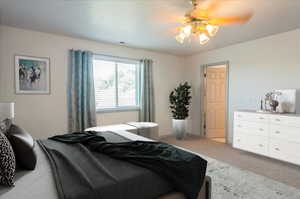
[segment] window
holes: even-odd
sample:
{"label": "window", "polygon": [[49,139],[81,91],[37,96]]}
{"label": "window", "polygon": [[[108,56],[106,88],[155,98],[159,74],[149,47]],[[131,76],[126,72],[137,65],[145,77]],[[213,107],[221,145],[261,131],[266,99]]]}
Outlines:
{"label": "window", "polygon": [[117,58],[106,56],[101,56],[99,55],[94,57],[93,65],[94,67],[94,81],[95,87],[96,107],[98,111],[128,110],[139,109],[139,65],[138,61],[125,59],[121,58]]}

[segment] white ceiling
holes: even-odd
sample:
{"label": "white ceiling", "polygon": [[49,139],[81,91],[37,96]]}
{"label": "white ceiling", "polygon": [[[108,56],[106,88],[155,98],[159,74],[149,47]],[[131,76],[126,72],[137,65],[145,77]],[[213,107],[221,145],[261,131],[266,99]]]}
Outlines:
{"label": "white ceiling", "polygon": [[[178,55],[188,55],[203,51],[209,50],[274,34],[300,28],[300,0],[244,0],[249,8],[253,8],[254,12],[253,18],[246,24],[222,27],[215,38],[202,47],[196,40],[190,43],[180,44],[174,39],[174,30],[180,23],[179,18],[185,14],[191,7],[188,0],[0,0],[0,20],[1,24],[40,31],[67,35],[105,42],[118,44],[120,41],[124,41],[129,46],[165,52]],[[224,0],[234,2],[238,0]]]}

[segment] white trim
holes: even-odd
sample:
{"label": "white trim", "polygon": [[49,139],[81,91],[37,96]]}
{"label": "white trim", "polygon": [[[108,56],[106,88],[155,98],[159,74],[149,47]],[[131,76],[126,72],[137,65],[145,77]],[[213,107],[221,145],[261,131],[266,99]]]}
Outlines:
{"label": "white trim", "polygon": [[[96,111],[99,112],[107,112],[126,111],[138,111],[140,108],[140,101],[139,103],[140,95],[140,83],[141,85],[140,78],[140,62],[137,60],[125,58],[111,56],[94,54],[93,59],[93,60],[97,60],[113,62],[115,65],[115,79],[116,77],[115,85],[116,89],[115,93],[116,101],[115,107],[106,107],[108,108],[102,107],[96,107]],[[136,104],[132,106],[119,106],[118,97],[119,99],[118,92],[118,66],[119,62],[121,64],[130,64],[135,65],[136,73],[135,81],[136,95],[136,99],[135,97]]]}
{"label": "white trim", "polygon": [[127,58],[113,56],[103,55],[98,54],[94,54],[94,59],[97,59],[106,61],[117,62],[121,63],[134,64],[139,64],[139,60]]}
{"label": "white trim", "polygon": [[201,127],[200,127],[202,134],[203,137],[206,137],[205,130],[204,126],[206,117],[205,108],[205,101],[206,95],[205,97],[206,87],[206,79],[204,76],[205,73],[206,75],[206,71],[207,67],[225,67],[226,69],[226,86],[225,101],[226,99],[225,106],[225,139],[227,144],[229,144],[229,135],[228,137],[229,127],[228,123],[229,115],[229,71],[230,67],[229,65],[229,61],[224,61],[222,62],[213,63],[209,64],[205,64],[200,66],[201,68],[202,87],[201,100]]}
{"label": "white trim", "polygon": [[117,112],[134,111],[139,111],[140,109],[140,107],[138,106],[122,106],[120,107],[103,108],[97,108],[97,110],[96,110],[98,113],[102,113]]}

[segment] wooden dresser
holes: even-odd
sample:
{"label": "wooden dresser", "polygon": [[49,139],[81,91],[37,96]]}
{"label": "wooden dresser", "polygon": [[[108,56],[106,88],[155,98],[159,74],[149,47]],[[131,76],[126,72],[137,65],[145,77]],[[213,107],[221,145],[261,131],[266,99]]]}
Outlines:
{"label": "wooden dresser", "polygon": [[300,115],[294,114],[280,114],[262,113],[258,113],[255,111],[248,111],[238,111],[234,113],[234,124],[233,147],[258,154],[270,157],[288,162],[295,164],[300,165]]}

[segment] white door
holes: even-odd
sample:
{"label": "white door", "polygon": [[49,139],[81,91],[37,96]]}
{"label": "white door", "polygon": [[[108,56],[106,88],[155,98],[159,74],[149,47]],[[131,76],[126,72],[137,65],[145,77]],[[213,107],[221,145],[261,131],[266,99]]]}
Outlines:
{"label": "white door", "polygon": [[205,102],[204,106],[205,116],[205,129],[206,137],[211,138],[225,138],[225,127],[226,97],[226,93],[227,71],[226,65],[221,65],[219,66],[210,66],[206,68],[205,83]]}

